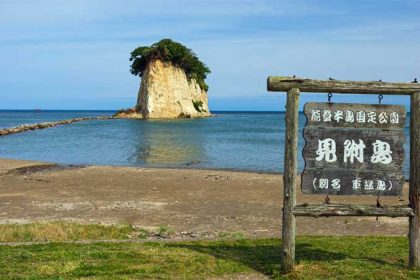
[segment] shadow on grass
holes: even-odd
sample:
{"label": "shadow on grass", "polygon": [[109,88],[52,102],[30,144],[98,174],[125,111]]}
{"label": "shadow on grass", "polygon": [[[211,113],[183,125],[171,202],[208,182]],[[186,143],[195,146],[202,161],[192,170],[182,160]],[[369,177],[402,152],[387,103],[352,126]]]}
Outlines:
{"label": "shadow on grass", "polygon": [[402,260],[400,260],[397,262],[390,262],[383,259],[381,259],[368,257],[362,260],[366,260],[370,262],[375,263],[382,266],[387,265],[394,266],[395,268],[402,269],[407,269],[408,267],[406,261]]}
{"label": "shadow on grass", "polygon": [[[280,242],[265,244],[263,245],[245,241],[235,241],[233,242],[222,242],[214,244],[214,243],[206,245],[200,244],[168,244],[169,247],[174,247],[192,250],[201,253],[207,254],[215,257],[221,259],[238,262],[243,264],[254,270],[269,276],[278,274],[280,270]],[[347,257],[345,254],[331,252],[317,248],[313,248],[310,244],[305,243],[296,245],[296,261],[324,261],[341,260]]]}

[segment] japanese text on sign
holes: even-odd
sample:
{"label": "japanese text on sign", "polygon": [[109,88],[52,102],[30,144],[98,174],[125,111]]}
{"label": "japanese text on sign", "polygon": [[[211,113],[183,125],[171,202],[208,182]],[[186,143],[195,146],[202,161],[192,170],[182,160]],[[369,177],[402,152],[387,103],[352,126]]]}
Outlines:
{"label": "japanese text on sign", "polygon": [[369,194],[396,195],[400,193],[404,180],[402,171],[404,135],[405,111],[403,106],[383,105],[367,105],[323,103],[308,103],[305,107],[305,114],[307,118],[307,124],[304,130],[304,136],[306,143],[303,154],[305,161],[305,169],[302,176],[302,189],[304,193],[357,194]]}

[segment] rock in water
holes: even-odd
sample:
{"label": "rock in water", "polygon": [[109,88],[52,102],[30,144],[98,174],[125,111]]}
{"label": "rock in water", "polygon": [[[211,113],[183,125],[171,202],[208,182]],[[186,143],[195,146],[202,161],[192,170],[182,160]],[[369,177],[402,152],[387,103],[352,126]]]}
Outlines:
{"label": "rock in water", "polygon": [[125,113],[126,117],[139,118],[177,118],[181,117],[185,118],[202,117],[210,116],[208,105],[208,96],[206,91],[199,86],[195,79],[188,79],[183,69],[175,66],[170,62],[163,61],[159,59],[154,59],[148,65],[142,76],[138,97],[137,104],[135,112]]}
{"label": "rock in water", "polygon": [[182,118],[203,117],[210,116],[208,105],[208,86],[205,81],[207,75],[211,73],[210,69],[202,62],[192,50],[181,44],[170,39],[163,39],[149,46],[139,46],[130,53],[130,61],[132,61],[130,68],[131,74],[141,77],[141,83],[138,95],[137,104],[135,108],[120,111],[116,113],[115,117],[120,118]]}

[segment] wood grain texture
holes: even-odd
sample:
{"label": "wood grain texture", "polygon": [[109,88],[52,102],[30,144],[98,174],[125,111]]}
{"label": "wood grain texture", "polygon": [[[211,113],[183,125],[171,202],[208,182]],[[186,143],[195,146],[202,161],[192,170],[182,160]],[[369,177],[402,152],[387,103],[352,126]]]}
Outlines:
{"label": "wood grain texture", "polygon": [[295,88],[289,90],[287,94],[286,110],[286,124],[285,147],[284,170],[283,182],[284,182],[283,208],[282,225],[281,267],[282,272],[287,273],[293,270],[295,262],[295,248],[296,222],[292,210],[296,203],[296,196],[298,176],[297,171],[298,145],[298,139],[299,99],[300,91]]}
{"label": "wood grain texture", "polygon": [[274,76],[270,76],[267,80],[267,91],[283,91],[285,92],[293,88],[298,88],[302,92],[319,92],[365,94],[383,94],[406,95],[410,95],[416,92],[420,92],[420,84],[414,83],[393,83],[374,81],[352,81],[330,80],[318,80],[294,77]]}
{"label": "wood grain texture", "polygon": [[303,216],[318,217],[327,216],[325,217],[334,216],[376,216],[399,217],[410,217],[414,216],[414,211],[410,207],[401,205],[385,206],[378,207],[375,205],[349,204],[302,204],[294,207],[293,212],[295,216]]}
{"label": "wood grain texture", "polygon": [[411,107],[410,130],[410,176],[409,199],[410,205],[416,214],[409,219],[409,266],[415,268],[420,268],[420,206],[419,202],[420,190],[420,91],[411,96]]}

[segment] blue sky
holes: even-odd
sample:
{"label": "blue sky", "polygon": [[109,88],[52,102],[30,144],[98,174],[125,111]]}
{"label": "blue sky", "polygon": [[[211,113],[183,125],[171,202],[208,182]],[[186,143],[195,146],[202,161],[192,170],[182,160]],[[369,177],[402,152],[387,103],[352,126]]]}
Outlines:
{"label": "blue sky", "polygon": [[[0,109],[115,109],[134,106],[140,80],[129,72],[129,53],[138,46],[151,44],[163,38],[171,38],[193,49],[212,71],[208,78],[210,110],[284,110],[285,97],[284,93],[267,93],[266,88],[266,78],[270,75],[296,75],[302,77],[325,79],[329,78],[357,80],[410,81],[415,77],[420,78],[420,0],[383,0],[379,1],[345,0],[248,1],[214,0],[200,1],[184,0],[180,1],[158,0],[151,1],[97,0],[48,1],[0,0],[0,59],[1,63],[0,88]],[[302,105],[307,101],[326,101],[326,94],[305,94],[302,99]],[[349,95],[334,95],[333,102],[359,101],[361,96]],[[408,104],[408,97],[384,97],[384,103]],[[364,102],[377,102],[377,96],[363,97]]]}

